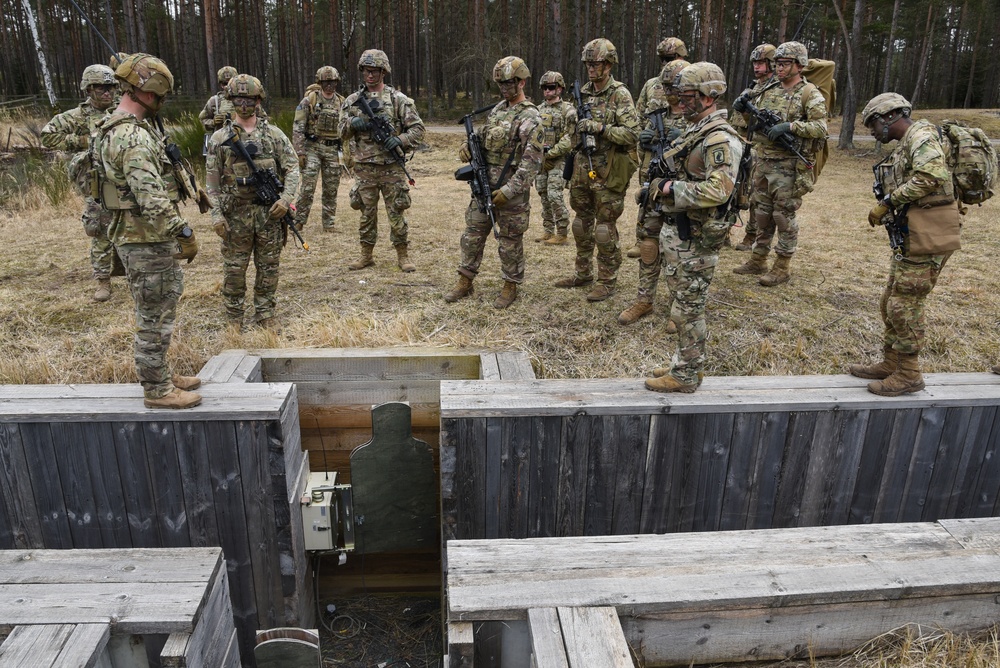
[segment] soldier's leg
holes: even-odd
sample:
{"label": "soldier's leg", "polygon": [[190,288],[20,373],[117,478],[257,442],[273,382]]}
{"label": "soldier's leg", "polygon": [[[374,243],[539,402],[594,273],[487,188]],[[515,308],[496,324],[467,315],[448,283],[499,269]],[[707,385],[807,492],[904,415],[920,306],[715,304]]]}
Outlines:
{"label": "soldier's leg", "polygon": [[568,232],[569,222],[569,212],[566,205],[564,192],[566,183],[562,173],[564,161],[560,160],[548,174],[547,183],[548,197],[555,229],[556,236],[563,237],[563,243]]}
{"label": "soldier's leg", "polygon": [[371,246],[375,246],[378,236],[377,219],[377,208],[381,187],[379,181],[378,167],[367,165],[359,164],[355,166],[356,191],[361,203],[359,229],[359,233],[361,244]]}
{"label": "soldier's leg", "polygon": [[173,331],[176,314],[176,305],[183,291],[183,274],[177,261],[172,256],[178,250],[175,242],[150,244],[123,244],[118,250],[126,270],[126,275],[136,306],[136,331],[134,339],[134,353],[136,370],[146,398],[155,399],[163,397],[170,393],[173,387],[166,357]]}
{"label": "soldier's leg", "polygon": [[594,194],[589,185],[585,184],[581,186],[573,186],[570,190],[570,205],[575,213],[572,225],[572,230],[576,247],[575,274],[573,278],[557,281],[556,286],[561,287],[571,287],[575,285],[583,285],[593,282],[593,274],[592,259],[595,246],[594,232],[596,224],[596,206]]}
{"label": "soldier's leg", "polygon": [[524,193],[521,197],[516,197],[506,204],[498,221],[500,236],[498,246],[498,252],[501,265],[502,276],[505,281],[516,284],[522,283],[524,278],[525,263],[523,249],[523,236],[528,227],[530,211],[528,193]]}
{"label": "soldier's leg", "polygon": [[757,229],[751,255],[747,262],[740,266],[733,269],[733,273],[747,275],[761,275],[767,273],[767,258],[775,231],[775,223],[773,217],[773,202],[771,188],[772,175],[767,167],[768,163],[761,161],[754,167],[753,193],[751,197],[751,213]]}
{"label": "soldier's leg", "polygon": [[230,226],[230,230],[226,238],[222,240],[221,251],[223,262],[223,273],[222,294],[227,318],[235,322],[242,321],[245,309],[246,273],[253,250],[254,237],[253,222],[254,208],[260,208],[253,205],[236,205],[226,219]]}
{"label": "soldier's leg", "polygon": [[555,226],[548,184],[550,174],[540,169],[534,180],[534,186],[540,198],[543,233],[534,240],[537,242],[546,241],[554,236]]}
{"label": "soldier's leg", "polygon": [[893,260],[889,282],[880,305],[886,322],[887,342],[899,353],[903,355],[918,354],[922,349],[925,336],[924,306],[926,298],[935,286],[942,270],[951,253],[939,255],[929,255],[905,257],[898,261]]}
{"label": "soldier's leg", "polygon": [[671,316],[678,325],[678,349],[672,361],[671,375],[682,385],[700,385],[706,356],[707,327],[705,317],[705,309],[708,291],[718,259],[718,251],[706,249],[696,245],[693,250],[682,251],[674,281],[674,302]]}
{"label": "soldier's leg", "polygon": [[338,152],[336,146],[323,146],[324,154],[322,164],[322,222],[324,231],[332,231],[335,227],[337,207],[337,198],[340,182],[342,169],[339,162]]}
{"label": "soldier's leg", "polygon": [[322,164],[322,157],[318,151],[314,142],[309,142],[306,149],[307,164],[301,171],[301,181],[299,194],[296,206],[297,210],[295,216],[296,225],[301,227],[307,222],[313,202],[314,195]]}
{"label": "soldier's leg", "polygon": [[665,221],[660,214],[646,215],[642,226],[639,265],[638,300],[653,303],[656,293],[662,266],[662,256],[660,248],[660,233]]}
{"label": "soldier's leg", "polygon": [[408,245],[408,225],[403,213],[411,207],[411,198],[408,184],[401,168],[394,163],[387,170],[380,180],[380,186],[389,219],[390,229],[390,240],[393,246],[397,248]]}
{"label": "soldier's leg", "polygon": [[617,222],[624,209],[624,196],[620,193],[616,193],[606,190],[595,191],[596,197],[596,223],[594,237],[597,247],[598,282],[609,290],[613,290],[617,280],[617,273],[622,261],[622,255],[617,226]]}
{"label": "soldier's leg", "polygon": [[283,234],[280,222],[268,220],[268,208],[258,207],[259,211],[255,217],[254,223],[255,229],[253,249],[253,256],[256,273],[254,289],[254,298],[255,322],[260,322],[274,317],[276,313],[276,291],[279,279],[280,254],[283,246]]}
{"label": "soldier's leg", "polygon": [[110,279],[114,264],[115,249],[108,237],[108,229],[112,220],[113,216],[111,211],[103,210],[99,204],[89,198],[83,215],[85,229],[91,237],[90,259],[93,277],[99,284],[93,296],[94,301],[103,302],[111,298],[111,284]]}
{"label": "soldier's leg", "polygon": [[478,272],[482,261],[485,244],[492,231],[492,227],[486,214],[479,211],[477,204],[473,199],[466,210],[465,215],[466,228],[461,238],[460,244],[461,252],[461,258],[458,273],[469,279],[474,279]]}

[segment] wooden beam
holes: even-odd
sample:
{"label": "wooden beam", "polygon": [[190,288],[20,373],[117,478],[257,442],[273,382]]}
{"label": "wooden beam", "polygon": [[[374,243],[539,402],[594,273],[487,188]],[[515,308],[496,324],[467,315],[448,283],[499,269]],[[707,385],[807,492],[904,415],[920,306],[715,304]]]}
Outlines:
{"label": "wooden beam", "polygon": [[473,627],[472,623],[454,622],[447,625],[448,658],[449,662],[446,668],[473,668],[473,652],[474,638]]}
{"label": "wooden beam", "polygon": [[557,608],[529,608],[528,613],[529,632],[531,637],[533,661],[538,668],[569,668],[569,661],[567,657]]}
{"label": "wooden beam", "polygon": [[595,666],[601,666],[605,668],[633,668],[631,654],[615,609],[611,607],[586,607],[582,608],[560,607],[558,613],[570,668],[589,668]]}

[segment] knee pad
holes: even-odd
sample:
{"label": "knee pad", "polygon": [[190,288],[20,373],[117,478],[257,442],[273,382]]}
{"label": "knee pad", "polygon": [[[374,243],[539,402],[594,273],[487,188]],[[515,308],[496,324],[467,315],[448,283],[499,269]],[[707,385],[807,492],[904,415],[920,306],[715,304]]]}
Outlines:
{"label": "knee pad", "polygon": [[578,238],[582,238],[584,235],[584,228],[583,221],[578,217],[574,217],[571,228],[573,233],[574,237]]}
{"label": "knee pad", "polygon": [[642,240],[640,247],[640,259],[642,263],[648,265],[654,263],[659,254],[659,241],[656,239],[646,238]]}
{"label": "knee pad", "polygon": [[602,244],[610,242],[612,238],[608,225],[603,223],[597,225],[595,231],[595,239],[598,244]]}

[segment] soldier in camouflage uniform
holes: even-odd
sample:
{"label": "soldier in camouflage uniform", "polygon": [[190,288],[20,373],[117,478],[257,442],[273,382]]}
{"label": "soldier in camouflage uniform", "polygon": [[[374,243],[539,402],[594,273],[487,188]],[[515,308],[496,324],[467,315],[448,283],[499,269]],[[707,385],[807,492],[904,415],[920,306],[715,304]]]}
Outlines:
{"label": "soldier in camouflage uniform", "polygon": [[[542,208],[543,234],[534,240],[549,245],[566,245],[569,216],[564,197],[565,180],[562,175],[564,158],[545,159],[535,179],[535,187],[541,199]],[[544,135],[544,149],[546,153],[561,143],[563,152],[568,151],[572,129],[576,123],[576,112],[572,104],[563,100],[562,95],[565,88],[565,81],[559,72],[550,71],[543,74],[540,80],[544,101],[538,108]]]}
{"label": "soldier in camouflage uniform", "polygon": [[[662,265],[660,247],[661,232],[666,218],[662,212],[648,208],[637,218],[636,235],[640,242],[638,292],[636,301],[619,315],[618,322],[622,325],[630,325],[652,311]],[[667,141],[673,142],[678,139],[687,126],[676,90],[673,85],[677,75],[691,63],[683,60],[674,60],[664,65],[661,72],[663,96],[654,98],[647,110],[647,116],[660,109],[666,109],[662,116]],[[648,172],[652,155],[652,144],[661,140],[652,119],[648,119],[645,129],[639,134],[639,145],[643,152],[643,159],[640,168],[640,184],[645,187],[650,179]],[[672,334],[676,332],[675,323],[670,319],[666,332]],[[672,296],[668,295],[666,311],[670,312]],[[673,234],[671,227],[666,233]]]}
{"label": "soldier in camouflage uniform", "polygon": [[322,224],[324,232],[334,232],[338,192],[341,173],[340,157],[341,143],[339,126],[344,98],[335,91],[340,80],[339,72],[333,66],[323,66],[316,71],[316,83],[307,88],[305,96],[296,108],[292,140],[302,173],[302,182],[295,221],[301,228],[306,223],[310,212],[318,178],[322,173]]}
{"label": "soldier in camouflage uniform", "polygon": [[726,122],[726,110],[718,106],[717,99],[727,91],[722,69],[711,63],[701,62],[685,67],[677,77],[678,96],[689,126],[678,140],[679,144],[689,148],[680,167],[680,179],[658,179],[649,184],[649,193],[666,213],[686,214],[690,222],[691,238],[684,242],[667,230],[672,225],[664,225],[661,232],[665,279],[674,299],[671,316],[678,329],[679,345],[669,367],[657,368],[645,383],[647,389],[662,392],[694,392],[701,383],[706,355],[707,326],[704,314],[708,291],[718,260],[718,253],[729,233],[730,225],[725,216],[726,206],[733,194],[743,145],[735,130]]}
{"label": "soldier in camouflage uniform", "polygon": [[[742,92],[754,104],[766,88],[777,86],[778,82],[774,76],[774,59],[777,48],[771,44],[766,43],[756,46],[750,57],[755,81],[751,87]],[[744,239],[736,245],[735,249],[741,251],[748,251],[752,249],[757,232],[753,209],[751,209],[745,227]],[[740,134],[744,139],[748,139],[750,122],[749,114],[743,113],[734,113],[730,118],[730,123]]]}
{"label": "soldier in camouflage uniform", "polygon": [[193,233],[180,216],[177,205],[179,190],[161,141],[151,130],[149,119],[155,116],[173,87],[173,76],[162,61],[145,53],[125,57],[114,73],[124,94],[117,108],[97,123],[93,149],[102,205],[112,211],[113,219],[107,232],[122,260],[136,306],[135,365],[144,393],[144,405],[149,408],[188,408],[201,403],[201,396],[192,391],[200,385],[199,378],[171,374],[166,357],[173,331],[177,303],[183,291],[183,274],[177,260],[191,261],[197,253],[197,243]]}
{"label": "soldier in camouflage uniform", "polygon": [[[622,256],[616,222],[624,210],[624,194],[631,176],[638,164],[636,149],[641,123],[627,87],[611,77],[611,71],[618,58],[616,48],[608,39],[598,38],[585,45],[581,56],[587,67],[589,82],[582,87],[581,94],[584,104],[591,106],[592,119],[578,119],[571,144],[580,147],[584,141],[594,141],[595,148],[589,159],[582,149],[576,154],[573,174],[570,183],[570,204],[576,214],[572,227],[577,249],[574,276],[556,281],[555,286],[566,288],[589,285],[594,282],[592,259],[596,245],[598,271],[597,282],[586,296],[588,301],[603,301],[613,295]],[[554,148],[549,154],[550,159],[562,157],[561,152]]]}
{"label": "soldier in camouflage uniform", "polygon": [[[397,253],[397,264],[403,272],[413,272],[415,267],[408,257],[408,225],[402,213],[412,205],[408,182],[402,167],[393,157],[393,153],[400,151],[405,155],[414,150],[421,142],[425,132],[424,124],[418,114],[413,100],[385,82],[385,77],[392,73],[387,55],[381,50],[371,49],[363,52],[358,65],[364,84],[364,90],[353,93],[345,100],[340,123],[340,133],[343,140],[350,142],[350,151],[355,173],[355,183],[351,190],[351,207],[361,211],[360,230],[361,254],[360,259],[348,266],[349,270],[360,270],[375,264],[372,255],[377,239],[377,206],[380,193],[384,201],[390,224],[390,240]],[[377,113],[385,116],[397,134],[383,146],[372,140],[369,120],[354,103],[362,93],[370,103],[377,101],[380,109]]]}
{"label": "soldier in camouflage uniform", "polygon": [[[801,153],[812,163],[826,140],[827,132],[825,99],[817,87],[802,78],[801,71],[808,62],[807,49],[798,41],[780,44],[775,53],[775,75],[781,84],[763,92],[756,104],[759,109],[775,111],[783,120],[767,130],[751,128],[754,132],[753,149],[756,162],[753,177],[752,212],[758,230],[750,260],[733,270],[737,274],[760,275],[759,284],[768,288],[786,282],[790,279],[789,263],[797,247],[798,227],[796,212],[801,206],[803,196],[813,190],[814,176],[812,169],[787,150],[774,143],[783,135],[790,134],[801,143]],[[775,261],[769,272],[766,259],[776,230],[778,235]],[[746,112],[743,95],[734,100],[733,109],[740,113]]]}
{"label": "soldier in camouflage uniform", "polygon": [[[211,215],[214,230],[221,239],[224,270],[222,293],[227,319],[234,326],[242,326],[245,311],[246,273],[252,255],[256,272],[253,294],[254,320],[258,326],[278,331],[275,294],[278,283],[280,256],[287,232],[280,221],[297,200],[300,178],[298,160],[291,143],[279,128],[256,116],[256,110],[265,95],[260,81],[245,73],[232,78],[227,87],[227,98],[234,105],[235,117],[211,136],[206,163],[206,179],[208,192],[214,204]],[[269,207],[258,202],[255,187],[247,180],[252,176],[249,165],[232,147],[222,145],[236,132],[260,170],[273,169],[284,185],[281,198]]]}
{"label": "soldier in camouflage uniform", "polygon": [[[529,225],[531,185],[542,164],[544,134],[538,109],[524,95],[525,82],[530,76],[529,69],[521,58],[509,56],[498,61],[493,70],[493,80],[497,82],[504,100],[495,106],[479,132],[489,170],[489,180],[494,186],[492,200],[497,209],[498,247],[504,286],[493,305],[498,309],[508,308],[517,297],[517,286],[523,282],[525,265],[523,250],[523,236]],[[473,293],[473,281],[479,270],[486,241],[493,230],[487,215],[480,211],[476,199],[472,197],[465,214],[466,228],[461,240],[462,257],[458,271],[459,277],[455,288],[443,298],[452,303]],[[467,162],[472,158],[465,142],[459,152],[460,161]],[[504,166],[511,158],[510,167],[505,170]]]}
{"label": "soldier in camouflage uniform", "polygon": [[218,93],[209,98],[204,108],[199,114],[199,119],[203,125],[208,136],[222,128],[227,119],[233,118],[235,114],[233,106],[226,96],[226,88],[230,80],[238,74],[237,70],[231,66],[224,66],[216,72],[220,89]]}
{"label": "soldier in camouflage uniform", "polygon": [[[911,104],[898,93],[883,93],[870,100],[862,112],[863,121],[878,141],[885,144],[895,140],[899,142],[891,154],[876,166],[876,174],[887,196],[868,213],[871,226],[883,225],[895,213],[919,210],[923,219],[931,219],[957,228],[960,215],[952,178],[936,126],[926,120],[911,121]],[[909,235],[901,251],[893,253],[887,283],[880,300],[880,312],[884,325],[883,360],[873,365],[852,364],[848,371],[855,376],[873,380],[868,386],[869,391],[882,396],[897,396],[922,390],[925,386],[919,366],[919,353],[923,347],[925,333],[924,302],[938,280],[940,273],[954,250],[947,250],[934,254],[918,254],[911,252]]]}
{"label": "soldier in camouflage uniform", "polygon": [[93,277],[98,284],[93,297],[93,301],[104,302],[111,298],[111,275],[114,264],[115,251],[108,237],[108,227],[112,219],[111,212],[102,208],[92,195],[88,176],[91,172],[90,137],[94,134],[97,122],[107,115],[107,111],[116,101],[118,86],[112,69],[103,65],[90,65],[82,73],[80,88],[88,97],[79,106],[55,116],[41,129],[41,143],[47,148],[75,153],[69,164],[72,179],[84,196],[85,205],[82,215],[84,231],[91,240],[90,259]]}

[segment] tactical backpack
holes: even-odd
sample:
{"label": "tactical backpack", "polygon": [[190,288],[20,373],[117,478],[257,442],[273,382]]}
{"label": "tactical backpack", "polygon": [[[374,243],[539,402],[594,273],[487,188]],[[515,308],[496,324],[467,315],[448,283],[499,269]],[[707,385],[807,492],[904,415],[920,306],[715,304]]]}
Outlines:
{"label": "tactical backpack", "polygon": [[944,120],[938,130],[944,147],[947,164],[951,171],[956,198],[963,204],[981,204],[993,196],[998,176],[998,158],[996,150],[981,128],[969,127],[963,122],[952,120]]}
{"label": "tactical backpack", "polygon": [[[834,61],[818,59],[809,59],[808,63],[801,73],[804,78],[815,86],[823,96],[828,117],[833,116],[833,108],[836,103],[836,88],[835,65]],[[815,155],[815,164],[813,170],[814,181],[817,180],[829,156],[828,139],[817,140]]]}

